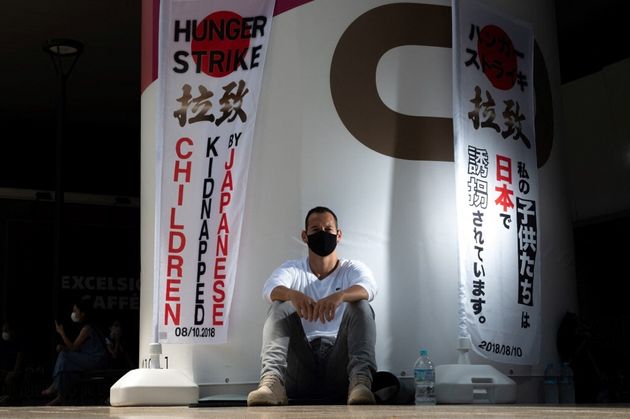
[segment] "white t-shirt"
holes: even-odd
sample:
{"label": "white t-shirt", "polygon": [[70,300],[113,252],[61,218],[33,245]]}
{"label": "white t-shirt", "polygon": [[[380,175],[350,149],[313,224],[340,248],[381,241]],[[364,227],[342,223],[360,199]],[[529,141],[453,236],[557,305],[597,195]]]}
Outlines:
{"label": "white t-shirt", "polygon": [[[361,286],[368,292],[368,301],[372,301],[377,292],[376,282],[370,269],[362,262],[344,259],[340,259],[338,267],[324,279],[320,280],[312,273],[307,258],[299,260],[290,260],[285,262],[272,273],[263,286],[263,296],[267,302],[271,303],[271,293],[277,286],[282,286],[299,291],[317,301],[335,292],[357,285]],[[306,335],[309,341],[317,337],[327,337],[336,338],[337,334],[347,303],[343,303],[336,309],[334,320],[323,323],[318,320],[314,321],[301,320]]]}

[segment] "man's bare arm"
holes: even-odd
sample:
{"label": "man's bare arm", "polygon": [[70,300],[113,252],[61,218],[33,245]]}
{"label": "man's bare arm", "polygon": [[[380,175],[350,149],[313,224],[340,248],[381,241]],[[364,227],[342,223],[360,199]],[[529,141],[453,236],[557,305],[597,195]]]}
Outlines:
{"label": "man's bare arm", "polygon": [[319,319],[322,323],[333,320],[337,307],[344,302],[355,302],[361,300],[367,300],[369,297],[367,290],[363,287],[359,285],[355,285],[346,289],[334,293],[316,302],[314,307],[312,320]]}
{"label": "man's bare arm", "polygon": [[277,286],[272,291],[270,296],[272,301],[291,301],[296,309],[298,316],[310,320],[314,318],[313,309],[314,311],[315,301],[301,292],[299,291],[290,289],[284,286]]}

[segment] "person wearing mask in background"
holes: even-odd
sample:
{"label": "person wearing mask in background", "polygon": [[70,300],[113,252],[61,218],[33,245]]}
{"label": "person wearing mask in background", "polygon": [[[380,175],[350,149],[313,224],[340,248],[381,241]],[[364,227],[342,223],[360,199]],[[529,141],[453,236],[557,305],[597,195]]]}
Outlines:
{"label": "person wearing mask in background", "polygon": [[74,341],[70,340],[66,334],[63,325],[55,321],[55,329],[64,343],[57,346],[58,355],[53,372],[53,383],[46,389],[42,391],[42,395],[57,395],[54,399],[50,401],[47,405],[56,405],[63,404],[68,393],[69,374],[82,371],[104,368],[107,364],[107,354],[103,336],[89,321],[90,308],[87,302],[83,300],[75,303],[70,317],[73,322],[81,325],[79,333]]}
{"label": "person wearing mask in background", "polygon": [[375,398],[371,391],[372,377],[376,370],[375,352],[376,330],[373,312],[368,302],[372,300],[377,291],[376,283],[369,268],[361,262],[337,258],[336,247],[343,237],[337,223],[337,218],[333,211],[324,207],[315,207],[306,214],[305,227],[301,234],[302,241],[308,246],[308,258],[288,261],[274,271],[264,284],[263,296],[271,304],[263,329],[261,380],[258,389],[248,393],[248,406],[288,404],[288,398],[317,398],[335,402],[343,400],[348,404],[375,404]]}
{"label": "person wearing mask in background", "polygon": [[23,359],[24,357],[22,345],[10,323],[5,321],[2,326],[2,337],[0,341],[0,405],[9,405],[14,404],[18,401],[20,384],[21,384],[23,375]]}
{"label": "person wearing mask in background", "polygon": [[131,358],[125,349],[122,340],[122,327],[119,320],[115,320],[109,328],[110,332],[109,336],[105,338],[106,345],[110,358],[110,367],[116,369],[130,369],[132,366]]}

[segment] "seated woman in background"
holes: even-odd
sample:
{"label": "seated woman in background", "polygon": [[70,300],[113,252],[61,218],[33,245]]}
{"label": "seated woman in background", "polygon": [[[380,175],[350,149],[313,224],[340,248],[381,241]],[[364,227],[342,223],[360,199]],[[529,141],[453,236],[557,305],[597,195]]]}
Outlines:
{"label": "seated woman in background", "polygon": [[89,323],[89,314],[90,308],[86,301],[81,301],[74,304],[71,316],[72,321],[82,325],[79,333],[75,340],[71,341],[66,335],[63,325],[55,322],[56,331],[64,343],[57,346],[58,355],[53,372],[53,383],[46,389],[42,391],[43,395],[57,395],[54,399],[50,401],[47,405],[57,405],[63,403],[68,391],[68,373],[104,368],[107,364],[107,353],[103,337],[99,331]]}
{"label": "seated woman in background", "polygon": [[123,336],[122,326],[119,320],[115,320],[110,327],[110,335],[105,338],[106,346],[111,358],[110,361],[110,367],[116,369],[130,369],[132,366],[132,362],[130,356],[126,351],[123,344]]}
{"label": "seated woman in background", "polygon": [[24,350],[22,342],[11,324],[6,320],[2,326],[2,337],[0,341],[0,405],[10,405],[19,401],[20,393],[20,388],[23,377],[23,366]]}

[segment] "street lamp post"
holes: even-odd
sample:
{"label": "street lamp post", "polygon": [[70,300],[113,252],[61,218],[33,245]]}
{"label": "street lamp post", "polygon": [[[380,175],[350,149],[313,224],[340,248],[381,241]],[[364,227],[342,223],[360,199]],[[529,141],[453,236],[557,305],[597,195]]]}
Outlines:
{"label": "street lamp post", "polygon": [[63,239],[63,213],[64,199],[63,176],[63,141],[66,112],[66,89],[67,81],[79,57],[83,51],[83,44],[79,41],[68,39],[50,39],[43,44],[43,49],[51,58],[59,83],[59,93],[57,109],[57,119],[55,153],[55,201],[53,265],[53,287],[52,291],[53,313],[55,320],[57,316],[59,286],[61,275],[61,266]]}

